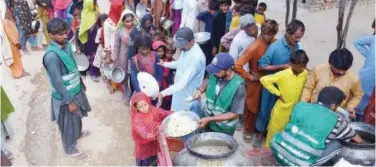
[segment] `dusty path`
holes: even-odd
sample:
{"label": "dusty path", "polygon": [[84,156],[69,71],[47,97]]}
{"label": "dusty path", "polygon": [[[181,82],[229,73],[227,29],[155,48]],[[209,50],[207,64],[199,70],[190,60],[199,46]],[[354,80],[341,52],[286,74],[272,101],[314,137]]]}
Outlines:
{"label": "dusty path", "polygon": [[[23,125],[26,130],[23,138],[17,130],[9,144],[12,151],[15,155],[14,164],[17,165],[134,165],[133,150],[133,143],[130,137],[130,120],[128,108],[123,104],[120,94],[110,96],[102,83],[93,83],[89,78],[84,80],[88,88],[87,95],[93,111],[89,112],[89,117],[83,119],[83,128],[92,132],[90,136],[79,140],[77,147],[89,155],[87,159],[79,161],[69,158],[63,153],[60,135],[55,122],[51,122],[50,115],[50,98],[48,81],[46,77],[44,69],[40,68],[39,72],[32,74],[30,81],[32,85],[36,85],[34,90],[29,92],[21,91],[25,95],[20,96],[20,102],[27,99],[27,104],[30,108]],[[21,125],[17,124],[14,129],[19,129]],[[22,117],[25,115],[18,115],[19,113],[13,117]],[[14,145],[18,140],[22,145]],[[27,162],[21,161],[24,156]],[[21,86],[15,85],[14,86],[21,88]],[[18,149],[12,149],[13,146]],[[20,141],[18,137],[22,137]]]}

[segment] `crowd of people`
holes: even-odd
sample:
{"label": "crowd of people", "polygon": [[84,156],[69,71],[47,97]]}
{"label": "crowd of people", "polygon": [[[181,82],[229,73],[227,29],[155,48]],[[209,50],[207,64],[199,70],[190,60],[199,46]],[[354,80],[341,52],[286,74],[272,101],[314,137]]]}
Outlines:
{"label": "crowd of people", "polygon": [[[352,140],[360,144],[363,140],[349,127],[345,117],[335,114],[338,107],[345,109],[353,120],[366,122],[374,125],[375,61],[375,42],[373,34],[354,41],[354,46],[367,59],[358,76],[350,71],[354,57],[347,48],[334,49],[329,55],[329,61],[318,65],[311,70],[307,69],[310,53],[306,53],[300,42],[306,32],[304,22],[294,19],[287,25],[285,34],[279,39],[274,38],[279,31],[278,21],[266,17],[267,4],[253,0],[111,0],[109,13],[101,13],[96,0],[6,0],[1,3],[1,26],[2,52],[4,63],[9,67],[13,78],[20,78],[27,75],[22,65],[21,54],[28,52],[26,45],[28,40],[33,51],[45,50],[43,61],[52,90],[51,110],[52,120],[57,122],[60,132],[65,153],[73,158],[82,159],[88,156],[76,148],[78,139],[88,136],[91,132],[82,130],[82,118],[87,116],[91,109],[86,93],[86,87],[82,79],[88,75],[95,82],[105,81],[110,94],[118,91],[122,92],[124,103],[131,109],[132,134],[135,144],[136,165],[143,166],[154,165],[157,159],[158,144],[157,139],[158,127],[164,118],[174,112],[189,110],[200,116],[200,132],[217,132],[233,135],[236,130],[243,131],[243,140],[255,147],[271,148],[276,160],[282,165],[321,165],[338,155],[337,140]],[[137,77],[141,71],[153,76],[158,83],[160,90],[157,97],[149,97],[141,91],[140,82]],[[126,73],[124,78],[119,84],[104,75],[105,66],[118,66]],[[79,71],[75,55],[85,55],[89,61],[89,67],[84,71]],[[199,32],[207,32],[211,34],[209,40],[204,43],[197,44],[194,35]],[[36,35],[41,26],[44,34],[43,47],[39,49]],[[14,110],[8,106],[3,118],[3,97],[2,99],[2,130],[5,126],[7,115]],[[166,17],[175,23],[167,29],[161,23]],[[136,10],[142,4],[148,11],[140,15],[136,14]],[[11,159],[11,154],[6,149],[2,134],[2,151]],[[307,153],[308,160],[301,157],[300,152]],[[328,148],[332,150],[327,154],[323,154]],[[201,104],[201,98],[205,98],[205,103]],[[185,141],[194,134],[184,137]],[[313,140],[306,140],[307,135]]]}

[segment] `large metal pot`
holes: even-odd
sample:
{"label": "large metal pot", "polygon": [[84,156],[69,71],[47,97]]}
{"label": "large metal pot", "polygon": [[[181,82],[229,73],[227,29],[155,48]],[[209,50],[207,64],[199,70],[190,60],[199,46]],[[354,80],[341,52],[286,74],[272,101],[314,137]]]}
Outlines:
{"label": "large metal pot", "polygon": [[[177,111],[175,112],[164,119],[161,124],[164,132],[165,132],[168,137],[177,138],[183,137],[190,134],[195,131],[196,131],[199,126],[200,117],[198,115],[191,111]],[[171,126],[170,121],[174,119],[175,118],[179,118],[187,120],[190,123],[184,124],[184,126],[174,127]],[[184,133],[180,133],[180,135],[176,134],[174,134],[168,133],[175,130],[179,130],[182,131],[180,130],[188,127],[192,127],[192,129],[190,129]]]}
{"label": "large metal pot", "polygon": [[[252,162],[249,158],[245,150],[242,146],[238,145],[237,141],[231,136],[222,133],[212,132],[207,132],[196,135],[190,138],[185,144],[186,148],[179,152],[173,159],[173,165],[176,166],[253,166]],[[200,147],[209,149],[210,152],[199,149]],[[220,150],[217,148],[227,148],[224,150]]]}
{"label": "large metal pot", "polygon": [[371,125],[360,122],[353,122],[348,125],[351,127],[360,135],[363,140],[363,144],[357,144],[350,141],[349,142],[343,141],[342,144],[342,156],[344,159],[352,164],[356,165],[373,166],[375,165],[375,127]]}

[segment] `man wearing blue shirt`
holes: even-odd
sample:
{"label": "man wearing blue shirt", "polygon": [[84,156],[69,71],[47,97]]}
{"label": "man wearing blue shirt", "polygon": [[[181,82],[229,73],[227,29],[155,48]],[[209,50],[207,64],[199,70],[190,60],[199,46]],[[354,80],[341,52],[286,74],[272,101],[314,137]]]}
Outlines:
{"label": "man wearing blue shirt", "polygon": [[[292,20],[287,27],[285,36],[271,44],[266,51],[265,55],[259,60],[259,69],[264,72],[268,74],[272,74],[290,67],[289,61],[291,53],[296,50],[300,49],[298,44],[304,35],[305,31],[305,26],[301,21],[297,20]],[[277,99],[277,97],[272,94],[263,87],[261,101],[261,106],[259,114],[256,121],[256,129],[261,132],[265,132],[267,128],[269,122],[270,116],[271,111]],[[254,145],[261,145],[261,135],[255,137]]]}
{"label": "man wearing blue shirt", "polygon": [[359,77],[364,94],[360,103],[356,109],[355,108],[356,114],[356,118],[358,121],[362,121],[363,114],[366,106],[367,105],[372,94],[372,91],[375,85],[375,35],[368,35],[370,36],[365,36],[360,38],[353,43],[355,48],[365,57],[365,62],[359,73]]}

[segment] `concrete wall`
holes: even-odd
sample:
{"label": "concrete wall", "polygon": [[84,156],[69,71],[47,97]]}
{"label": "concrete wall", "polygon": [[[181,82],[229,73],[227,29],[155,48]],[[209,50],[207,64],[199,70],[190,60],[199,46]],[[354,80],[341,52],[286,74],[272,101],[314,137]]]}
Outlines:
{"label": "concrete wall", "polygon": [[[306,0],[306,2],[304,6],[310,11],[314,12],[315,11],[325,10],[333,8],[338,8],[338,4],[339,0]],[[374,0],[358,0],[357,5],[374,5]],[[348,1],[347,5],[349,3]],[[351,0],[347,0],[349,1]]]}

